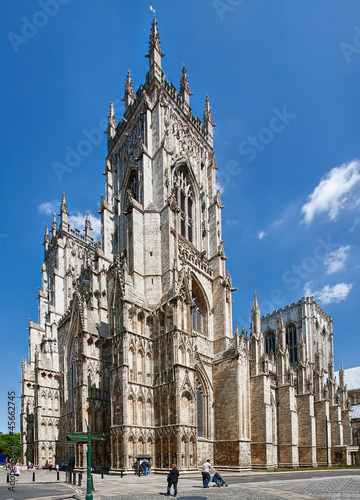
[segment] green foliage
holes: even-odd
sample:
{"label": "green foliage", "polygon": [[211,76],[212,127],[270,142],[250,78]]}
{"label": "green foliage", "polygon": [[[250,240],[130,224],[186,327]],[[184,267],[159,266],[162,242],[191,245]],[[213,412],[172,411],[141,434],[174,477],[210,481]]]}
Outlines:
{"label": "green foliage", "polygon": [[[4,434],[0,431],[0,454],[3,454],[10,458],[20,459],[20,433],[9,434],[11,433]],[[15,443],[15,447],[11,446],[13,441]],[[15,451],[15,457],[13,455]]]}

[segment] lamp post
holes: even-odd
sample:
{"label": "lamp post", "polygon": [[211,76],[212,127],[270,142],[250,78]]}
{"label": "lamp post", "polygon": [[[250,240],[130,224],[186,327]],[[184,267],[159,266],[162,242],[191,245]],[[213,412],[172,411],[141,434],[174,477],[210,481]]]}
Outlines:
{"label": "lamp post", "polygon": [[87,428],[87,489],[86,500],[93,500],[92,489],[91,467],[91,434],[90,425],[88,425]]}

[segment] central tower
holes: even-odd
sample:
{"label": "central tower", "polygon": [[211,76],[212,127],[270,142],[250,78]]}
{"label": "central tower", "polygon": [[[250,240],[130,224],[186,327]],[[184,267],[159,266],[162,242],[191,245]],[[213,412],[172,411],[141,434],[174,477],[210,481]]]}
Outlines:
{"label": "central tower", "polygon": [[[215,180],[216,166],[213,147],[213,124],[210,103],[206,96],[202,122],[193,115],[190,105],[190,89],[186,68],[182,69],[179,92],[165,78],[161,63],[163,57],[157,23],[154,17],[151,29],[148,55],[149,69],[145,83],[134,93],[130,71],[127,76],[124,95],[125,111],[121,121],[117,124],[112,103],[108,117],[108,152],[106,160],[106,195],[101,204],[102,226],[102,248],[109,259],[114,258],[107,275],[108,291],[109,332],[112,343],[111,402],[112,465],[114,469],[131,466],[136,456],[146,453],[154,456],[153,466],[164,468],[175,462],[185,468],[196,467],[199,461],[213,456],[218,464],[225,450],[229,465],[229,445],[232,449],[230,464],[250,464],[248,375],[247,356],[239,357],[240,350],[248,351],[245,336],[233,336],[232,321],[231,278],[225,267],[225,256],[221,232],[221,203]],[[221,408],[222,401],[233,401],[230,413]]]}

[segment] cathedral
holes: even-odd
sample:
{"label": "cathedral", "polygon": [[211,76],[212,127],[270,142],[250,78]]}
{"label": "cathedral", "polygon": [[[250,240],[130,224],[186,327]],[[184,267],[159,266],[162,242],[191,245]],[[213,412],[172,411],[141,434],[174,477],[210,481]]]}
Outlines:
{"label": "cathedral", "polygon": [[101,195],[101,241],[93,241],[90,217],[86,218],[84,232],[68,225],[68,203],[64,193],[58,218],[55,213],[50,227],[45,228],[41,286],[38,295],[38,322],[29,321],[29,357],[22,363],[21,462],[31,461],[38,467],[75,457],[76,468],[86,467],[86,446],[66,444],[66,433],[85,431],[89,423],[92,431],[107,433],[105,441],[93,441],[92,466],[109,468],[110,473],[129,472],[140,455],[150,456],[153,470],[168,469],[173,461],[183,470],[194,470],[209,457],[216,466],[240,469],[330,465],[358,460],[358,447],[352,444],[350,405],[343,376],[338,386],[334,373],[332,319],[309,296],[262,318],[255,293],[251,316],[251,333],[232,327],[232,284],[222,238],[220,194],[216,186],[216,164],[213,146],[213,124],[211,105],[206,96],[202,121],[191,113],[190,101],[191,93],[185,66],[182,70],[179,91],[165,79],[158,26],[154,17],[151,28],[148,55],[149,69],[144,82],[135,93],[129,71],[125,85],[125,112],[118,123],[112,103],[108,114],[105,195]]}

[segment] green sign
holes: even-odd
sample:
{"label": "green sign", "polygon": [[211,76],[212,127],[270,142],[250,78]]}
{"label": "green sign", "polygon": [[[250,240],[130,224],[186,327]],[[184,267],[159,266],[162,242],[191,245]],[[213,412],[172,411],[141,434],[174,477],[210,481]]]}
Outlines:
{"label": "green sign", "polygon": [[87,443],[88,447],[87,452],[87,489],[86,500],[93,500],[92,490],[91,469],[91,440],[99,440],[104,441],[107,434],[105,433],[91,433],[90,426],[89,424],[87,427],[87,432],[70,433],[66,434],[66,444],[74,444]]}

